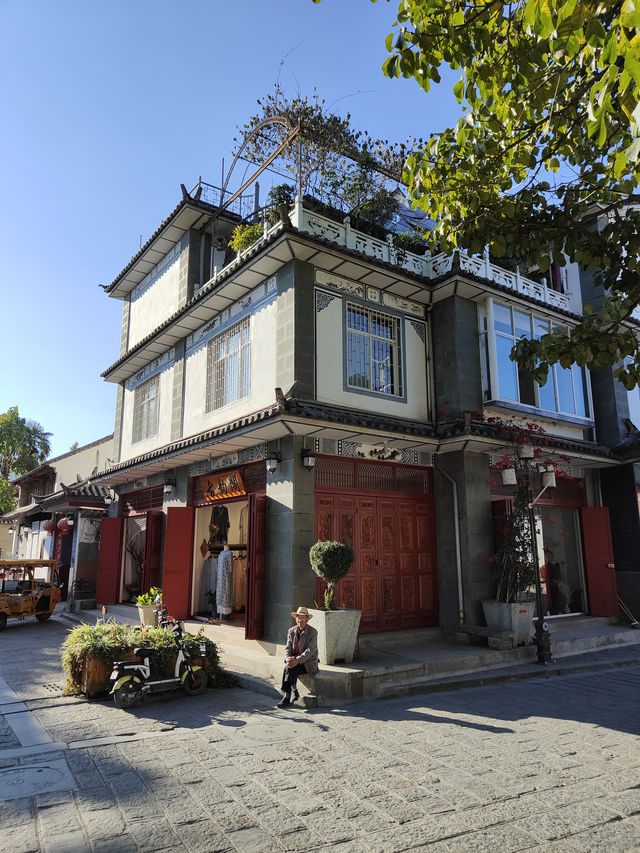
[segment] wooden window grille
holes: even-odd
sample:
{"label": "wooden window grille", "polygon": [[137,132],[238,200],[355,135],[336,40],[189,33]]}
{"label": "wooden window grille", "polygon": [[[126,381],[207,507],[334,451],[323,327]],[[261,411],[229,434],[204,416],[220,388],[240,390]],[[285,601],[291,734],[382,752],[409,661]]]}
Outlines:
{"label": "wooden window grille", "polygon": [[134,390],[133,430],[132,439],[133,444],[158,434],[159,422],[159,408],[160,376],[156,375],[143,383]]}
{"label": "wooden window grille", "polygon": [[250,391],[250,318],[246,317],[210,341],[207,348],[206,403],[206,411],[209,412],[248,396]]}
{"label": "wooden window grille", "polygon": [[374,492],[382,494],[393,492],[412,494],[433,495],[433,472],[432,468],[408,466],[389,463],[330,456],[317,456],[315,469],[316,487],[327,489],[350,489],[362,492]]}
{"label": "wooden window grille", "polygon": [[120,509],[120,515],[125,516],[150,510],[163,508],[163,486],[159,485],[138,490],[121,495],[119,503]]}

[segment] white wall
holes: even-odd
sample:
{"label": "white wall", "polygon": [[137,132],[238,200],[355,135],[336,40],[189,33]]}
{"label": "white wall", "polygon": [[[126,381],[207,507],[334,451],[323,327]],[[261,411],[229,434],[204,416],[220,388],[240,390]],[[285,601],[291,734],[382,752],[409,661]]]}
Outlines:
{"label": "white wall", "polygon": [[129,350],[149,334],[177,310],[178,306],[179,262],[179,246],[170,254],[131,292],[128,344]]}
{"label": "white wall", "polygon": [[[427,382],[427,371],[426,346],[411,321],[419,322],[416,318],[404,317],[403,328],[406,402],[379,394],[358,393],[344,388],[344,361],[345,357],[343,299],[340,294],[330,293],[331,299],[321,310],[316,310],[316,396],[319,401],[390,416],[429,421]],[[387,311],[384,305],[375,305],[376,310]]]}
{"label": "white wall", "polygon": [[[183,435],[190,436],[228,422],[273,404],[276,381],[276,301],[272,300],[258,308],[251,316],[250,395],[221,408],[206,413],[206,391],[207,345],[212,336],[205,337],[191,348],[187,348],[185,372],[184,425]],[[237,322],[241,317],[229,315],[229,324]]]}
{"label": "white wall", "polygon": [[[120,462],[149,452],[170,442],[171,435],[172,396],[174,363],[172,356],[166,366],[160,369],[159,416],[158,431],[156,435],[144,440],[132,443],[134,401],[135,389],[139,383],[126,384],[124,396],[121,452]],[[149,371],[141,380],[143,382],[157,374]]]}
{"label": "white wall", "polygon": [[49,462],[56,472],[56,490],[60,488],[60,482],[70,486],[79,479],[86,479],[96,467],[101,471],[106,468],[106,458],[113,458],[113,435],[101,440],[80,448],[79,449]]}

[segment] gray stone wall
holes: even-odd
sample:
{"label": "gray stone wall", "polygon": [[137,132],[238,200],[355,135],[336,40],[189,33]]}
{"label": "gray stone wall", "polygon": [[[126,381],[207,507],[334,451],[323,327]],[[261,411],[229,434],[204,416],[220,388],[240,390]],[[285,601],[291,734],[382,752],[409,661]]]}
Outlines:
{"label": "gray stone wall", "polygon": [[438,456],[435,474],[437,547],[440,623],[447,633],[454,631],[458,624],[458,594],[452,485],[442,473],[443,468],[457,483],[463,595],[464,623],[470,625],[480,625],[484,623],[481,604],[482,598],[492,598],[495,594],[495,584],[488,559],[494,550],[493,525],[489,479],[489,459],[484,453],[454,452]]}
{"label": "gray stone wall", "polygon": [[115,419],[113,441],[113,459],[119,462],[122,443],[122,429],[123,417],[124,395],[125,391],[124,382],[120,382],[117,389]]}
{"label": "gray stone wall", "polygon": [[467,411],[480,411],[483,405],[477,309],[474,302],[454,296],[435,304],[430,314],[435,382],[434,390],[436,409],[439,419],[449,416],[456,417]]}
{"label": "gray stone wall", "polygon": [[121,332],[120,357],[126,354],[128,347],[130,313],[130,305],[131,297],[129,293],[123,302],[123,308]]}
{"label": "gray stone wall", "polygon": [[173,370],[173,380],[171,408],[171,441],[175,441],[182,437],[183,431],[184,385],[185,363],[185,338],[174,345],[175,359]]}
{"label": "gray stone wall", "polygon": [[292,622],[290,613],[300,605],[313,606],[315,577],[309,565],[308,551],[313,543],[315,534],[315,518],[314,475],[303,468],[300,459],[302,438],[291,437],[280,442],[281,461],[275,473],[267,476],[267,539],[265,601],[265,640],[282,643]]}
{"label": "gray stone wall", "polygon": [[277,384],[286,394],[295,383],[294,395],[301,398],[310,399],[314,397],[315,378],[314,337],[313,272],[312,265],[295,260],[281,269],[277,274],[278,300],[276,340]]}

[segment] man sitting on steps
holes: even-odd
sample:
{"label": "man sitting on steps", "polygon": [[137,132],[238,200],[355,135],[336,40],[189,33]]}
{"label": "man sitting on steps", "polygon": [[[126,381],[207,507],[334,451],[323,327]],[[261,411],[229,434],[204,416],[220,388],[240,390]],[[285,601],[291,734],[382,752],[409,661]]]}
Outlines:
{"label": "man sitting on steps", "polygon": [[281,688],[284,693],[284,698],[278,703],[277,708],[286,708],[298,699],[297,680],[299,676],[304,674],[315,675],[318,670],[318,657],[317,630],[307,624],[312,617],[306,607],[299,607],[297,611],[291,614],[297,624],[288,630],[285,654],[285,664]]}

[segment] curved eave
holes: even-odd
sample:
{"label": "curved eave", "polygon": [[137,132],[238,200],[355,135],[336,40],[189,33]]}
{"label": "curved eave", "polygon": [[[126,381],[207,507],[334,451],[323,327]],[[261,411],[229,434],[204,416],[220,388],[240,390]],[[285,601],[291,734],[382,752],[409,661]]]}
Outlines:
{"label": "curved eave", "polygon": [[[124,299],[167,254],[182,238],[184,234],[193,228],[199,229],[206,224],[217,208],[210,204],[189,199],[183,199],[162,223],[139,251],[106,289],[107,294],[115,298]],[[234,214],[225,214],[235,219]]]}

